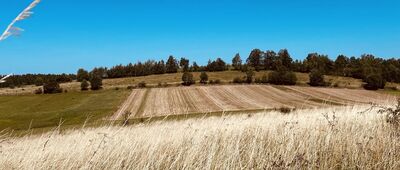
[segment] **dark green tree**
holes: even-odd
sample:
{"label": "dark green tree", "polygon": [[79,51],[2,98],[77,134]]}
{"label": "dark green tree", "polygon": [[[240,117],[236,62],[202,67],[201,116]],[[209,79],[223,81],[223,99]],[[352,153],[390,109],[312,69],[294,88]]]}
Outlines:
{"label": "dark green tree", "polygon": [[278,59],[277,55],[274,51],[270,50],[268,50],[267,52],[266,50],[264,61],[264,65],[266,70],[274,70],[278,69],[276,67],[276,62]]}
{"label": "dark green tree", "polygon": [[365,83],[364,87],[365,89],[370,90],[375,90],[382,89],[384,88],[386,83],[384,79],[383,79],[381,75],[377,74],[371,74],[369,75],[365,78],[366,85]]}
{"label": "dark green tree", "polygon": [[268,82],[272,84],[279,85],[295,85],[297,81],[297,77],[296,77],[295,73],[294,73],[290,71],[273,71],[268,74]]}
{"label": "dark green tree", "polygon": [[62,89],[57,81],[53,79],[50,80],[45,83],[44,82],[43,89],[43,93],[48,94],[58,93],[62,93]]}
{"label": "dark green tree", "polygon": [[214,61],[209,61],[207,66],[207,70],[211,72],[224,71],[225,71],[227,67],[226,68],[226,63],[220,58],[218,58]]}
{"label": "dark green tree", "polygon": [[336,59],[334,63],[334,69],[336,73],[336,75],[343,76],[345,76],[345,68],[348,66],[349,60],[346,56],[342,55],[339,55]]}
{"label": "dark green tree", "polygon": [[325,86],[326,84],[324,80],[324,76],[321,71],[317,69],[314,69],[310,72],[309,77],[309,85],[312,86]]}
{"label": "dark green tree", "polygon": [[182,76],[182,85],[189,86],[193,84],[195,84],[195,82],[193,78],[193,74],[189,72],[184,72]]}
{"label": "dark green tree", "polygon": [[80,68],[77,72],[77,81],[80,82],[84,80],[85,78],[86,80],[89,79],[89,75],[88,71],[87,71],[82,68]]}
{"label": "dark green tree", "polygon": [[239,53],[237,53],[232,60],[232,65],[234,68],[234,70],[240,70],[242,65],[242,61],[240,56]]}
{"label": "dark green tree", "polygon": [[292,59],[287,49],[283,49],[279,51],[278,54],[279,59],[283,67],[284,67],[288,70],[291,70],[292,68]]}
{"label": "dark green tree", "polygon": [[201,70],[200,69],[199,65],[195,62],[193,62],[193,63],[190,70],[193,72],[197,72]]}
{"label": "dark green tree", "polygon": [[185,58],[181,58],[180,63],[180,67],[181,67],[183,72],[188,72],[189,70],[189,60]]}
{"label": "dark green tree", "polygon": [[96,73],[91,72],[90,75],[89,80],[91,88],[91,90],[97,90],[101,89],[103,84],[102,83],[102,79],[101,75],[96,74]]}
{"label": "dark green tree", "polygon": [[247,60],[246,61],[248,66],[250,66],[254,68],[255,68],[256,71],[258,71],[262,69],[262,61],[261,63],[262,59],[263,53],[261,50],[257,49],[253,49],[250,54]]}
{"label": "dark green tree", "polygon": [[177,73],[178,69],[178,65],[176,60],[173,56],[169,56],[169,57],[166,64],[166,73]]}

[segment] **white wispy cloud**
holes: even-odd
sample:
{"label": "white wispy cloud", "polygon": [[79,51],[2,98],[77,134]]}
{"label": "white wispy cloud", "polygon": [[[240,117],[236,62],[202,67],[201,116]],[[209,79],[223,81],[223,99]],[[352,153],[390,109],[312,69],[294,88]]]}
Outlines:
{"label": "white wispy cloud", "polygon": [[41,0],[35,0],[26,8],[11,22],[3,33],[0,37],[0,41],[4,40],[10,36],[13,35],[17,35],[24,30],[18,27],[13,26],[17,23],[17,22],[28,18],[33,14],[32,10],[35,6],[41,2]]}
{"label": "white wispy cloud", "polygon": [[5,83],[7,78],[13,75],[11,74],[8,75],[0,79],[0,83]]}

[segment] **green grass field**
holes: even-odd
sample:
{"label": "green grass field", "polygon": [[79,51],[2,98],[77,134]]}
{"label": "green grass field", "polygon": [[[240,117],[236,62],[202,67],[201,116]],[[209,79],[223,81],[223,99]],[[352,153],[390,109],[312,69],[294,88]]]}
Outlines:
{"label": "green grass field", "polygon": [[82,125],[89,116],[89,122],[94,122],[112,114],[117,110],[119,105],[124,101],[130,91],[126,90],[100,90],[102,91],[75,92],[47,95],[32,95],[10,96],[0,96],[0,130],[7,129],[19,131],[31,128],[43,128],[54,127],[59,124],[60,120],[64,121],[63,126]]}

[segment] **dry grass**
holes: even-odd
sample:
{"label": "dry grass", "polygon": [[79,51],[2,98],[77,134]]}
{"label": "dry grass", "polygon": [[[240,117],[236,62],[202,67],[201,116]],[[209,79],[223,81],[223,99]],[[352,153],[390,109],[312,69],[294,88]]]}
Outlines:
{"label": "dry grass", "polygon": [[394,133],[393,127],[386,123],[383,115],[379,115],[376,110],[370,110],[362,114],[357,113],[364,110],[369,106],[349,106],[347,107],[333,107],[326,109],[300,110],[284,115],[276,112],[205,118],[176,121],[164,121],[132,125],[127,127],[112,126],[90,129],[82,129],[60,133],[56,131],[40,136],[27,136],[20,138],[8,138],[0,135],[0,169],[222,169],[309,169],[400,169],[400,149],[399,134]]}

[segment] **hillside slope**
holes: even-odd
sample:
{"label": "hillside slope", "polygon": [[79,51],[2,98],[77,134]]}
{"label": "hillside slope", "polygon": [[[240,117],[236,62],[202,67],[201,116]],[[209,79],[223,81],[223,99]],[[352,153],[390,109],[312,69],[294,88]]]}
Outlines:
{"label": "hillside slope", "polygon": [[[106,89],[112,89],[117,87],[122,88],[127,88],[127,86],[134,86],[143,81],[147,83],[150,86],[158,86],[159,83],[166,83],[171,86],[175,86],[180,85],[182,76],[183,73],[175,73],[171,74],[153,75],[139,77],[118,78],[114,79],[103,79],[103,87]],[[341,88],[362,88],[362,82],[361,80],[348,77],[330,76],[325,76],[326,81],[330,83],[332,87],[333,86]],[[226,84],[232,81],[236,77],[241,77],[245,76],[245,73],[238,71],[226,71],[222,72],[208,72],[209,80],[221,80],[222,83]],[[0,88],[0,95],[9,95],[32,94],[38,87],[31,85],[12,89],[8,88]],[[80,91],[80,82],[72,82],[70,83],[65,83],[61,84],[61,87],[70,91]],[[297,79],[298,77],[297,85],[306,86],[309,81],[308,74],[304,73],[296,73]],[[255,77],[261,77],[265,74],[268,74],[268,71],[261,71],[256,73]],[[195,80],[199,83],[200,77],[199,79],[200,73],[195,71],[193,74]],[[394,87],[398,84],[388,83],[387,87]]]}

